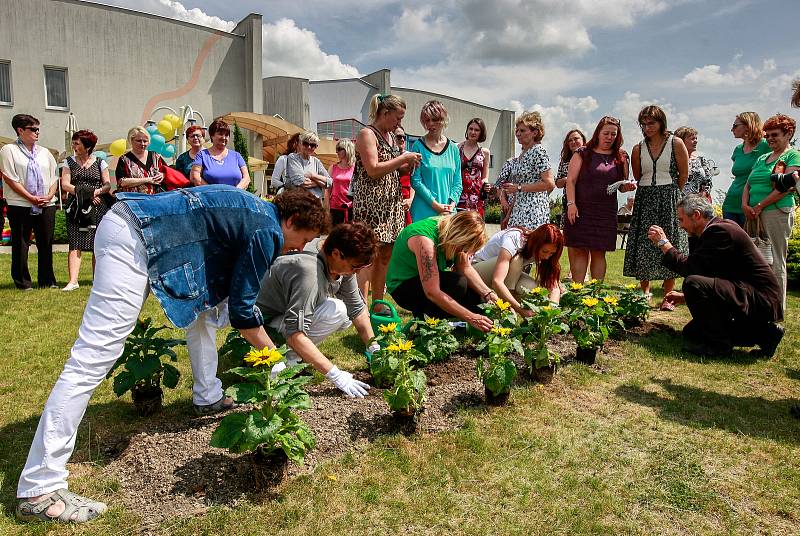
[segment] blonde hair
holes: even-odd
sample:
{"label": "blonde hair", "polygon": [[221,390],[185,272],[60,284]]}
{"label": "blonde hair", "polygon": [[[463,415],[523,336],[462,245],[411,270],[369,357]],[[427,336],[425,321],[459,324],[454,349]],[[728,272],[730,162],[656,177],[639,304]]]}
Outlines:
{"label": "blonde hair", "polygon": [[311,143],[319,145],[320,140],[317,134],[311,131],[306,131],[301,133],[298,140],[302,143],[303,142]]}
{"label": "blonde hair", "polygon": [[349,139],[345,138],[339,140],[336,145],[336,151],[344,150],[349,166],[353,166],[355,163],[355,148],[353,142]]}
{"label": "blonde hair", "polygon": [[761,120],[759,115],[755,112],[742,112],[736,116],[745,126],[747,133],[745,139],[753,145],[757,145],[764,136],[763,122]]}
{"label": "blonde hair", "polygon": [[698,135],[698,131],[691,127],[686,126],[682,126],[675,130],[674,135],[680,138],[685,141],[688,138],[695,135]]}
{"label": "blonde hair", "polygon": [[443,120],[444,124],[444,128],[446,128],[449,122],[449,118],[447,110],[441,102],[437,100],[430,100],[423,105],[420,112],[420,121],[424,126],[424,121],[429,120]]}
{"label": "blonde hair", "polygon": [[439,246],[444,252],[446,259],[451,260],[459,253],[474,253],[484,245],[487,239],[485,233],[485,224],[483,219],[477,211],[464,211],[456,214],[442,217],[438,223]]}
{"label": "blonde hair", "polygon": [[394,95],[375,94],[370,101],[369,116],[370,122],[374,122],[380,115],[393,111],[402,110],[406,110],[406,102],[401,98]]}
{"label": "blonde hair", "polygon": [[152,140],[150,134],[144,127],[140,126],[135,126],[128,131],[127,138],[128,144],[132,146],[132,141],[134,137],[138,135],[142,135],[146,136],[148,140]]}
{"label": "blonde hair", "polygon": [[539,143],[544,138],[545,130],[540,112],[530,111],[529,112],[525,112],[515,121],[515,126],[519,126],[521,124],[532,130],[538,131],[538,134],[534,138],[534,142]]}

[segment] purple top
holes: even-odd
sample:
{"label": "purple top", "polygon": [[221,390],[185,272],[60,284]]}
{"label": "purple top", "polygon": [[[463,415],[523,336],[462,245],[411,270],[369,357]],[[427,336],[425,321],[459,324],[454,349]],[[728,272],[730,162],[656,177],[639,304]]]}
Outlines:
{"label": "purple top", "polygon": [[241,155],[234,150],[228,149],[228,153],[224,159],[218,160],[210,155],[208,149],[203,149],[198,152],[192,165],[195,166],[201,166],[201,178],[209,184],[223,184],[236,186],[242,179],[241,167],[246,165]]}

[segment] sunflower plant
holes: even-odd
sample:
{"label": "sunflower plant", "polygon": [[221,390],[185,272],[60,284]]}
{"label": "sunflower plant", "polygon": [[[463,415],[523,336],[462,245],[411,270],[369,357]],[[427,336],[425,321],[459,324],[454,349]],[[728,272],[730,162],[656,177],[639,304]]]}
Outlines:
{"label": "sunflower plant", "polygon": [[509,302],[503,300],[499,297],[497,300],[490,302],[478,305],[484,312],[485,316],[493,320],[496,325],[507,328],[515,328],[518,324],[518,317],[516,313]]}
{"label": "sunflower plant", "polygon": [[299,418],[295,411],[311,408],[311,399],[303,387],[313,378],[299,373],[308,365],[300,364],[287,367],[272,378],[271,371],[273,366],[284,361],[287,350],[285,345],[275,349],[251,350],[243,360],[251,366],[233,368],[228,371],[246,380],[229,387],[225,392],[239,403],[256,404],[257,408],[245,413],[234,413],[223,418],[211,438],[211,445],[218,448],[226,448],[235,453],[257,451],[268,457],[282,450],[293,463],[302,464],[307,452],[315,446],[315,439],[309,426]]}
{"label": "sunflower plant", "polygon": [[619,321],[616,312],[618,301],[615,297],[607,295],[600,297],[591,296],[582,298],[578,304],[568,313],[568,324],[571,331],[579,348],[601,348],[608,339],[612,325]]}
{"label": "sunflower plant", "polygon": [[[401,360],[407,358],[413,363],[423,363],[427,360],[423,354],[416,350],[401,332],[393,332],[386,335],[380,342],[381,346],[380,350],[374,352],[370,361],[370,371],[378,387],[385,387],[392,385],[401,367]],[[378,336],[373,340],[379,340]]]}
{"label": "sunflower plant", "polygon": [[418,353],[414,348],[413,341],[400,341],[386,349],[393,354],[393,358],[397,360],[397,366],[394,377],[392,387],[384,391],[383,396],[391,410],[402,414],[409,415],[416,413],[423,406],[425,399],[425,388],[427,380],[425,373],[414,368],[413,361]]}
{"label": "sunflower plant", "polygon": [[548,348],[547,343],[552,336],[569,332],[569,327],[565,320],[565,316],[562,310],[556,304],[548,303],[549,304],[531,307],[534,314],[526,319],[526,324],[530,328],[524,339],[525,352],[523,356],[530,373],[535,369],[551,366],[556,366],[560,364],[560,355]]}
{"label": "sunflower plant", "polygon": [[495,325],[486,335],[485,339],[476,347],[480,352],[477,357],[476,368],[478,378],[482,381],[486,389],[496,396],[509,392],[513,381],[517,373],[517,367],[510,357],[513,352],[524,355],[522,343],[517,337],[512,336],[512,329],[508,327],[501,327],[496,320]]}
{"label": "sunflower plant", "polygon": [[649,303],[640,287],[634,283],[624,286],[619,293],[617,313],[625,325],[637,325],[646,321],[650,311]]}
{"label": "sunflower plant", "polygon": [[414,333],[414,344],[424,359],[424,360],[418,364],[422,365],[443,361],[459,349],[459,344],[453,333],[454,328],[448,321],[431,317],[425,315],[424,320],[417,319],[412,321],[412,329]]}

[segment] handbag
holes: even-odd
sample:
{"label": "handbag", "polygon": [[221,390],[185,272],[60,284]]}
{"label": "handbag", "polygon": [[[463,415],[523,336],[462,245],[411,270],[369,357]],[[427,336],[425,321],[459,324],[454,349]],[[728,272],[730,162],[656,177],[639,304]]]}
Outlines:
{"label": "handbag", "polygon": [[755,220],[748,219],[745,225],[745,230],[751,238],[753,243],[764,259],[767,264],[771,266],[774,260],[773,257],[771,240],[766,236],[763,230],[760,217]]}

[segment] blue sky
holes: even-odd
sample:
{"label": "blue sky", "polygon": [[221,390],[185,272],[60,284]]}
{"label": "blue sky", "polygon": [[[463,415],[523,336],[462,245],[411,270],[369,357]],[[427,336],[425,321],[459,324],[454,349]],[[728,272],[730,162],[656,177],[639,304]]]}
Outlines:
{"label": "blue sky", "polygon": [[782,111],[800,120],[800,111],[788,106],[791,79],[800,77],[800,49],[793,26],[800,17],[800,0],[693,0],[517,0],[424,2],[417,0],[338,0],[334,2],[180,0],[107,0],[102,2],[227,29],[252,11],[263,15],[264,76],[291,75],[314,79],[351,77],[390,67],[394,85],[424,89],[516,111],[536,109],[543,113],[546,130],[545,144],[555,165],[564,133],[577,124],[590,136],[598,118],[609,113],[622,119],[627,150],[642,137],[634,121],[640,107],[654,102],[666,108],[670,129],[689,124],[700,131],[699,150],[717,161],[722,172],[715,180],[716,187],[728,187],[730,172],[730,155],[736,143],[729,130],[737,112],[756,111],[764,118]]}

